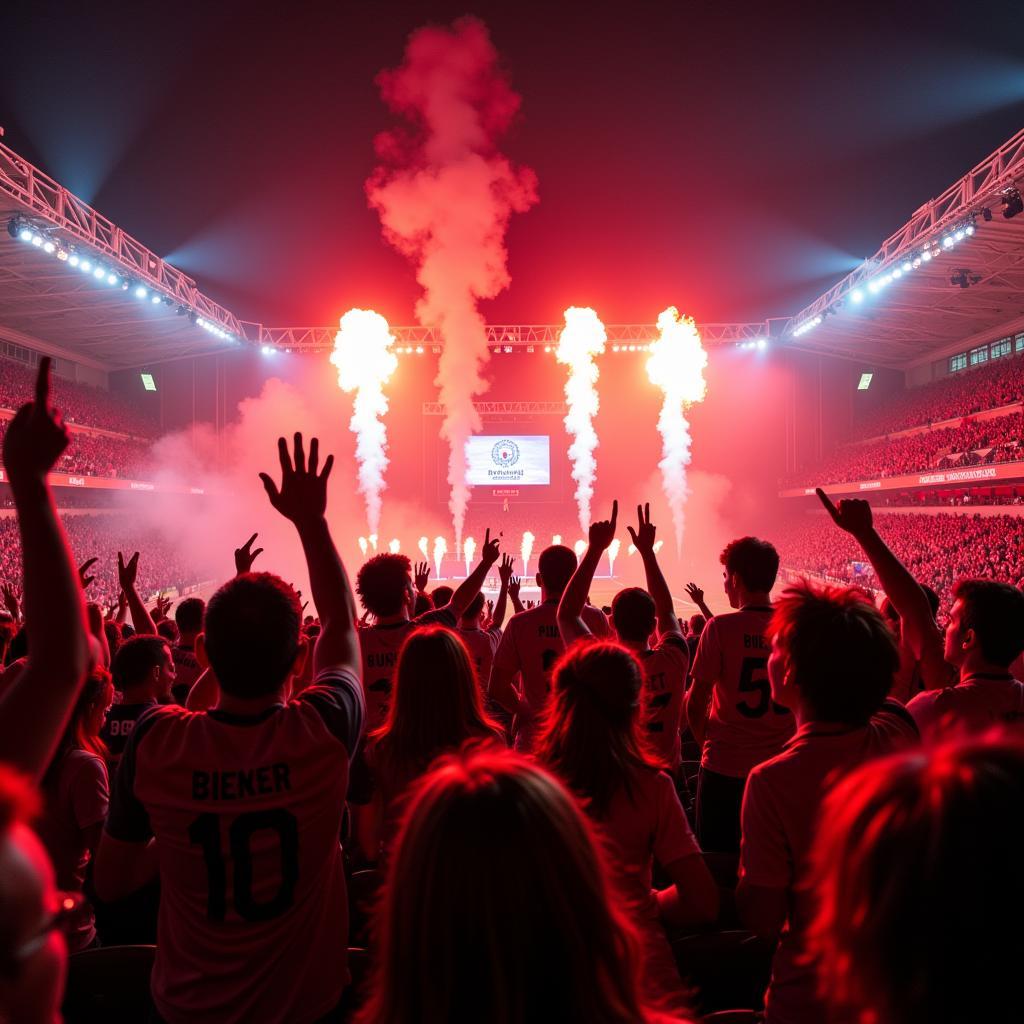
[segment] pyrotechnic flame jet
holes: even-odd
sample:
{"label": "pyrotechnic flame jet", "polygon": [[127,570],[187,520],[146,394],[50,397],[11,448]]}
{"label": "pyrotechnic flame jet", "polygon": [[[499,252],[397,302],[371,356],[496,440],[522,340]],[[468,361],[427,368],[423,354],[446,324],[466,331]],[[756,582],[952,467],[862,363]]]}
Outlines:
{"label": "pyrotechnic flame jet", "polygon": [[429,555],[428,546],[429,542],[427,536],[421,536],[418,542],[418,548],[425,560],[429,560]]}
{"label": "pyrotechnic flame jet", "polygon": [[355,391],[352,415],[348,426],[356,436],[356,456],[358,464],[358,489],[365,497],[367,520],[372,540],[379,530],[385,470],[388,464],[386,428],[383,419],[388,409],[388,401],[383,389],[397,366],[397,359],[391,348],[395,341],[386,320],[371,310],[351,309],[341,317],[330,362],[337,367],[339,387],[347,393]]}
{"label": "pyrotechnic flame jet", "polygon": [[593,357],[605,352],[606,330],[593,309],[572,307],[565,311],[565,326],[560,335],[556,355],[558,361],[568,366],[569,374],[564,390],[569,410],[564,421],[567,431],[574,437],[569,449],[573,477],[577,484],[575,495],[581,529],[587,531],[591,523],[590,505],[593,494],[597,467],[594,452],[599,442],[592,422],[600,407],[596,384],[600,373]]}
{"label": "pyrotechnic flame jet", "polygon": [[464,540],[463,549],[464,559],[467,577],[469,575],[477,546],[474,538],[469,537]]}
{"label": "pyrotechnic flame jet", "polygon": [[400,540],[396,538],[389,541],[389,549],[390,553],[394,554],[398,554],[400,551]]}
{"label": "pyrotechnic flame jet", "polygon": [[609,569],[609,573],[612,577],[614,574],[614,563],[619,553],[621,545],[621,541],[617,538],[614,538],[611,542],[608,549]]}
{"label": "pyrotechnic flame jet", "polygon": [[528,576],[528,562],[533,550],[535,538],[531,531],[525,531],[522,537],[521,548],[521,555],[523,562],[523,566],[522,573],[523,577]]}
{"label": "pyrotechnic flame jet", "polygon": [[662,457],[659,463],[662,475],[663,489],[669,504],[675,531],[677,555],[681,549],[685,523],[685,504],[689,493],[686,469],[691,460],[691,440],[689,424],[685,414],[689,406],[704,399],[706,392],[706,382],[703,375],[708,359],[693,318],[681,317],[675,307],[669,307],[658,316],[659,339],[653,343],[646,366],[649,379],[663,391],[664,398],[657,426],[662,437]]}
{"label": "pyrotechnic flame jet", "polygon": [[368,552],[368,543],[366,538],[361,535],[358,539],[358,543],[362,554],[365,559]]}
{"label": "pyrotechnic flame jet", "polygon": [[443,537],[439,536],[435,538],[433,549],[433,558],[435,566],[435,577],[439,578],[441,574],[441,568],[444,557],[447,552],[447,546],[446,541]]}

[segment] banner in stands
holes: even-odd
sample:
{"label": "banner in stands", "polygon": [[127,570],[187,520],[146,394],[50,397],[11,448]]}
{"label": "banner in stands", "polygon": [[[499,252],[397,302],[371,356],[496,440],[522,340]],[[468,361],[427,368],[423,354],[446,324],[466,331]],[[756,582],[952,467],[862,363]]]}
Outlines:
{"label": "banner in stands", "polygon": [[[905,490],[923,487],[945,487],[1019,479],[1024,478],[1024,461],[959,468],[904,475],[881,479],[827,484],[821,485],[827,492],[845,494],[873,491]],[[814,486],[781,490],[780,497],[796,497],[814,495]]]}
{"label": "banner in stands", "polygon": [[[204,494],[205,490],[199,487],[171,486],[159,486],[151,482],[113,478],[105,478],[71,474],[51,473],[47,477],[52,487],[71,487],[93,489],[145,491],[172,493]],[[5,471],[0,468],[0,483],[7,483]]]}

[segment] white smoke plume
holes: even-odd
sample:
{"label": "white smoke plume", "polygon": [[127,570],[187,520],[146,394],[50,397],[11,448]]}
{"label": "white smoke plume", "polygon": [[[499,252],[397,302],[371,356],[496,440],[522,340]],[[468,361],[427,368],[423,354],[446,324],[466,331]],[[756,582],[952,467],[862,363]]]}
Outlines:
{"label": "white smoke plume", "polygon": [[703,374],[708,358],[702,344],[700,335],[692,318],[681,317],[674,306],[659,314],[657,325],[661,336],[651,347],[651,354],[646,364],[649,380],[663,390],[664,397],[657,427],[662,436],[662,457],[659,464],[664,492],[671,511],[675,533],[677,555],[681,552],[685,523],[685,506],[689,493],[687,482],[687,468],[691,460],[691,440],[689,424],[685,414],[690,405],[703,400],[706,393],[706,384]]}
{"label": "white smoke plume", "polygon": [[374,311],[351,309],[341,317],[330,362],[338,369],[338,385],[347,393],[355,391],[350,428],[357,438],[356,455],[358,466],[359,491],[364,495],[371,539],[377,535],[380,525],[382,492],[385,488],[384,473],[388,464],[386,428],[383,419],[389,406],[383,388],[397,366],[397,359],[392,349],[395,340],[385,319]]}
{"label": "white smoke plume", "polygon": [[409,38],[402,66],[377,76],[383,100],[407,125],[379,135],[375,143],[380,163],[366,185],[370,204],[379,214],[386,240],[414,263],[423,294],[415,310],[419,322],[440,329],[443,345],[436,382],[445,414],[441,432],[450,446],[448,478],[456,547],[460,548],[469,494],[464,444],[480,426],[473,399],[488,389],[481,372],[489,354],[484,320],[477,308],[478,301],[496,296],[510,284],[504,238],[511,213],[526,211],[536,200],[536,176],[531,169],[514,166],[496,147],[518,111],[520,100],[498,65],[498,55],[482,22],[468,17],[457,20],[450,28],[425,27]]}
{"label": "white smoke plume", "polygon": [[600,373],[593,357],[605,351],[606,334],[604,326],[593,309],[571,307],[565,311],[565,326],[560,335],[556,355],[559,362],[569,366],[569,375],[564,388],[569,411],[564,420],[566,428],[573,437],[569,450],[573,477],[577,484],[575,495],[581,529],[586,533],[591,523],[590,507],[596,478],[597,466],[594,452],[599,442],[592,422],[600,406],[596,385]]}

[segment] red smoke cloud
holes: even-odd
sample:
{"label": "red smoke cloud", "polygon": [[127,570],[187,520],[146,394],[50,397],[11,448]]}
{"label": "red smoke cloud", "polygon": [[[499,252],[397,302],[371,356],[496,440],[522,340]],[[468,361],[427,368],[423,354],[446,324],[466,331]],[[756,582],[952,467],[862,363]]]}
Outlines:
{"label": "red smoke cloud", "polygon": [[401,67],[380,73],[378,82],[384,101],[406,123],[378,136],[375,144],[380,163],[367,183],[368,200],[380,217],[386,240],[414,263],[423,294],[415,310],[421,324],[439,327],[445,341],[436,382],[446,413],[441,432],[450,445],[448,483],[457,550],[461,548],[461,536],[470,490],[466,481],[465,442],[481,426],[472,401],[488,389],[481,372],[488,355],[484,320],[476,309],[479,300],[494,297],[510,284],[504,238],[511,213],[526,211],[537,199],[535,173],[529,168],[515,167],[496,147],[518,110],[520,101],[498,66],[498,56],[484,25],[474,18],[462,18],[448,28],[426,27],[411,35]]}

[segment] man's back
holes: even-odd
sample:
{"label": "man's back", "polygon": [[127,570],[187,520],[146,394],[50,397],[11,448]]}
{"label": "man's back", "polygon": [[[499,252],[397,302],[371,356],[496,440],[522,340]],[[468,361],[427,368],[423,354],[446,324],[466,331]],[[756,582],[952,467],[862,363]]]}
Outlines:
{"label": "man's back", "polygon": [[767,669],[770,644],[764,635],[772,616],[771,606],[743,608],[739,611],[715,616],[703,629],[692,671],[694,680],[715,681],[701,763],[718,774],[742,779],[756,765],[778,753],[796,728],[792,712],[772,701]]}
{"label": "man's back", "polygon": [[676,634],[669,634],[655,648],[639,653],[645,675],[644,706],[644,724],[649,740],[671,770],[675,770],[681,762],[681,750],[680,729],[689,659],[685,640]]}
{"label": "man's back", "polygon": [[494,655],[502,635],[501,627],[495,627],[485,630],[476,627],[472,628],[459,627],[458,634],[465,645],[475,666],[480,684],[485,686],[489,677]]}
{"label": "man's back", "polygon": [[108,751],[107,763],[111,771],[115,770],[138,719],[147,711],[157,703],[154,699],[139,703],[114,703],[109,708],[103,725],[100,731],[100,737]]}
{"label": "man's back", "polygon": [[918,734],[905,708],[890,699],[865,727],[851,728],[833,724],[809,723],[801,727],[778,755],[754,768],[748,778],[743,800],[740,880],[755,886],[787,890],[790,901],[789,918],[776,951],[767,1002],[766,1022],[815,1024],[825,1016],[815,996],[815,967],[802,959],[805,932],[813,912],[813,904],[803,883],[818,810],[825,791],[843,774],[867,760],[913,744]]}
{"label": "man's back", "polygon": [[[550,674],[564,647],[557,622],[558,600],[553,598],[533,608],[518,613],[509,620],[494,656],[492,671],[502,670],[511,674],[520,673],[524,708],[519,716],[516,749],[531,750],[538,719],[545,706],[550,688]],[[585,623],[595,636],[605,636],[608,631],[607,619],[599,609],[586,605],[582,614]]]}
{"label": "man's back", "polygon": [[922,734],[938,735],[963,731],[977,732],[999,726],[1008,726],[1019,732],[1024,732],[1024,684],[1008,675],[973,674],[952,687],[920,693],[908,703],[907,709],[914,718]]}
{"label": "man's back", "polygon": [[361,731],[363,708],[359,680],[345,671],[326,672],[295,700],[246,718],[214,710],[197,714],[174,706],[155,708],[138,722],[119,769],[106,830],[113,838],[135,843],[156,836],[162,886],[157,957],[153,977],[154,998],[161,1016],[171,1024],[187,1021],[314,1021],[334,1007],[346,982],[347,903],[339,837],[351,757]]}

